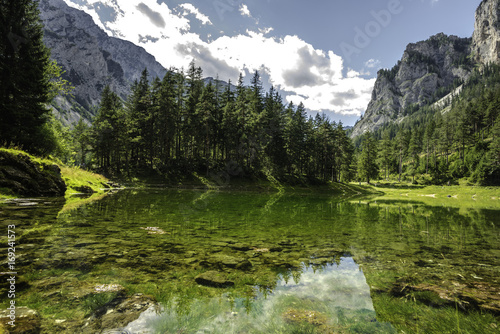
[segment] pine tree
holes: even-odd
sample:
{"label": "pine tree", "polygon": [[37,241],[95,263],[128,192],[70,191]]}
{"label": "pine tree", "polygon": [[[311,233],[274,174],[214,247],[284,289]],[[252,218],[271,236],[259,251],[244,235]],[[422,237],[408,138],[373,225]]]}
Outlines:
{"label": "pine tree", "polygon": [[138,82],[137,79],[132,86],[130,95],[127,102],[128,116],[128,134],[131,144],[130,150],[131,160],[133,167],[137,168],[146,166],[146,151],[148,147],[145,139],[148,134],[147,132],[149,128],[148,125],[152,118],[150,114],[151,110],[151,100],[150,87],[147,69],[144,69]]}
{"label": "pine tree", "polygon": [[290,103],[287,109],[288,117],[285,133],[287,154],[290,162],[289,168],[289,172],[302,174],[306,162],[305,155],[306,151],[307,119],[304,104],[301,102],[296,109],[292,103]]}
{"label": "pine tree", "polygon": [[113,169],[117,173],[121,173],[122,165],[123,152],[125,148],[125,136],[126,132],[125,125],[125,116],[120,99],[107,85],[102,92],[100,106],[92,126],[92,143],[94,154],[100,169],[107,173],[111,173]]}
{"label": "pine tree", "polygon": [[215,141],[217,131],[216,126],[216,100],[214,88],[211,82],[205,86],[197,104],[195,116],[199,125],[196,132],[196,142],[200,143],[202,147],[200,147],[203,152],[204,163],[207,169],[207,175],[209,170],[211,149],[213,148]]}
{"label": "pine tree", "polygon": [[390,133],[389,131],[384,131],[382,135],[382,139],[380,142],[380,155],[381,163],[384,168],[385,172],[385,178],[388,179],[389,170],[389,166],[391,162],[393,153],[392,148],[391,142]]}
{"label": "pine tree", "polygon": [[50,52],[43,42],[42,24],[39,18],[38,2],[30,0],[1,0],[0,5],[0,27],[1,31],[0,58],[0,143],[20,145],[26,149],[38,153],[46,152],[46,147],[53,145],[46,142],[47,135],[47,127],[49,115],[49,110],[46,105],[50,102],[52,93]]}
{"label": "pine tree", "polygon": [[396,138],[396,148],[398,156],[399,170],[398,169],[399,175],[399,182],[401,182],[401,179],[403,171],[403,163],[407,153],[409,141],[408,137],[409,133],[405,130],[401,130],[397,133]]}
{"label": "pine tree", "polygon": [[75,163],[80,166],[85,167],[87,166],[87,154],[91,149],[90,128],[84,121],[81,117],[78,122],[72,131],[72,135],[74,139],[76,152]]}
{"label": "pine tree", "polygon": [[435,148],[434,147],[434,143],[433,139],[436,126],[434,119],[430,119],[427,124],[425,131],[424,138],[424,142],[426,153],[426,174],[430,173],[429,172],[429,166],[430,154],[431,148],[434,153]]}
{"label": "pine tree", "polygon": [[199,66],[197,68],[193,59],[190,64],[187,74],[187,95],[186,104],[183,115],[184,131],[184,143],[188,151],[187,150],[186,158],[193,160],[199,159],[199,153],[200,147],[204,147],[203,143],[199,142],[198,131],[203,125],[202,120],[198,117],[196,108],[203,90],[204,85],[202,79],[202,70]]}
{"label": "pine tree", "polygon": [[413,179],[412,181],[414,184],[415,180],[415,175],[417,174],[420,160],[419,155],[421,151],[421,134],[417,127],[412,132],[410,138],[408,150],[409,154],[411,158],[410,173]]}
{"label": "pine tree", "polygon": [[231,89],[231,81],[229,81],[224,93],[222,96],[222,121],[220,129],[221,133],[222,141],[222,146],[224,154],[224,158],[227,163],[236,159],[237,146],[238,138],[237,125],[237,118],[235,104],[235,98],[234,94]]}
{"label": "pine tree", "polygon": [[358,171],[360,179],[364,179],[367,183],[371,183],[369,181],[378,177],[378,166],[376,162],[377,158],[377,153],[376,142],[372,134],[369,131],[365,136],[362,146],[362,151],[358,163]]}

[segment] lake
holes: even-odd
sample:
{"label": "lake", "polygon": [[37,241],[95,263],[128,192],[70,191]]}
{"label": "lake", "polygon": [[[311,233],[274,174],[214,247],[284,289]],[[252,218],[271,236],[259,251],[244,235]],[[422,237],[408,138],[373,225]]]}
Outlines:
{"label": "lake", "polygon": [[[39,311],[43,332],[92,333],[465,333],[497,333],[500,325],[500,209],[466,209],[449,206],[432,206],[417,202],[373,200],[366,198],[343,199],[325,193],[315,194],[310,192],[274,193],[156,189],[128,189],[74,209],[64,209],[64,200],[37,199],[13,201],[0,205],[2,272],[8,272],[7,226],[15,226],[16,305]],[[10,286],[3,280],[0,293],[6,297]],[[2,297],[2,309],[6,309],[9,301]]]}

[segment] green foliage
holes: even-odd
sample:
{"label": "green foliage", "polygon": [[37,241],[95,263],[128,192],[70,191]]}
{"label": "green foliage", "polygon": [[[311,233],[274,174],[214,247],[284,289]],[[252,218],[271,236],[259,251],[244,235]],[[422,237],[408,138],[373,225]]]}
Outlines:
{"label": "green foliage", "polygon": [[31,152],[45,154],[51,151],[56,144],[50,138],[48,125],[50,112],[47,106],[57,90],[61,81],[53,80],[58,73],[58,66],[49,60],[50,54],[49,50],[43,43],[42,25],[39,17],[38,2],[29,0],[21,0],[17,1],[0,1],[0,8],[1,35],[0,44],[0,143],[8,145],[14,144],[23,147]]}
{"label": "green foliage", "polygon": [[21,0],[19,1],[0,1],[0,8],[1,35],[0,50],[0,143],[7,145],[16,145],[34,153],[45,155],[49,154],[66,155],[66,146],[65,131],[58,121],[54,120],[48,107],[53,98],[61,93],[66,94],[73,88],[67,81],[61,78],[61,70],[55,61],[50,60],[50,50],[44,45],[42,26],[39,16],[38,1]]}
{"label": "green foliage", "polygon": [[[483,68],[474,70],[468,81],[464,84],[461,93],[449,101],[447,108],[443,110],[435,108],[431,104],[422,106],[413,105],[406,108],[402,114],[407,115],[401,122],[388,124],[373,133],[373,137],[379,141],[380,153],[379,166],[385,170],[385,178],[388,179],[390,174],[399,174],[399,180],[411,177],[415,183],[419,179],[436,184],[447,184],[456,183],[458,179],[468,178],[470,182],[483,185],[500,185],[499,160],[500,132],[498,124],[500,119],[500,67],[496,65],[488,65]],[[438,90],[429,102],[436,100],[441,95],[461,84],[458,80],[452,86]],[[357,147],[362,146],[367,136],[361,136],[353,140]]]}
{"label": "green foliage", "polygon": [[378,174],[378,166],[376,162],[377,158],[376,142],[372,136],[371,133],[367,133],[365,138],[363,142],[362,151],[359,158],[358,163],[358,170],[359,178],[367,181],[365,182],[370,183],[370,180],[377,178]]}
{"label": "green foliage", "polygon": [[258,72],[254,73],[249,87],[244,87],[241,74],[237,86],[222,86],[217,79],[205,84],[202,80],[202,70],[192,62],[186,74],[171,68],[162,80],[156,78],[150,80],[147,70],[143,71],[141,79],[133,84],[131,94],[123,107],[118,97],[107,87],[103,92],[100,106],[92,126],[89,139],[84,124],[79,124],[73,132],[76,140],[74,146],[80,161],[87,161],[90,157],[93,167],[105,173],[134,175],[153,172],[175,178],[191,173],[218,178],[224,172],[224,178],[235,176],[267,176],[279,181],[291,178],[314,180],[350,181],[353,176],[352,162],[354,158],[354,149],[341,124],[329,121],[325,116],[308,117],[304,104],[285,106],[280,95],[273,88],[264,96]]}

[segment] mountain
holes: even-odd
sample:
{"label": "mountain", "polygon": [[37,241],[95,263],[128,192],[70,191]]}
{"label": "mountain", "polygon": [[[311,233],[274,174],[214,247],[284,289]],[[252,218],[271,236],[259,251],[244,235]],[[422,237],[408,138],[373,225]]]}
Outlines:
{"label": "mountain", "polygon": [[483,64],[491,63],[500,64],[500,0],[484,0],[477,8],[475,16],[475,27],[473,35],[472,53],[476,61]]}
{"label": "mountain", "polygon": [[[460,84],[467,81],[476,63],[482,65],[490,63],[500,64],[500,0],[484,0],[476,10],[475,19],[475,28],[472,38],[462,38],[440,34],[433,36],[428,40],[408,45],[401,60],[390,70],[379,70],[371,100],[363,117],[356,124],[351,135],[353,138],[369,131],[375,131],[390,122],[400,122],[419,107],[430,104],[449,94],[454,95],[460,93]],[[442,102],[434,105],[438,107],[445,107]]]}
{"label": "mountain", "polygon": [[402,59],[391,70],[380,70],[372,93],[372,97],[364,116],[355,126],[351,136],[355,137],[369,131],[374,131],[389,122],[398,122],[417,108],[435,101],[449,93],[466,80],[472,71],[471,61],[467,58],[470,53],[472,38],[461,38],[440,33],[425,41],[409,44],[404,52]]}
{"label": "mountain", "polygon": [[74,97],[57,97],[53,106],[57,111],[56,113],[63,123],[68,124],[75,123],[81,116],[88,120],[93,116],[100,99],[102,90],[107,85],[123,99],[130,93],[130,85],[135,79],[139,79],[142,71],[147,67],[151,77],[163,77],[167,70],[151,55],[142,48],[130,42],[109,36],[99,27],[95,24],[91,16],[80,10],[70,7],[62,0],[40,0],[39,6],[41,19],[44,25],[44,42],[51,50],[51,57],[55,59],[65,72],[62,77],[71,82],[75,88],[72,93]]}

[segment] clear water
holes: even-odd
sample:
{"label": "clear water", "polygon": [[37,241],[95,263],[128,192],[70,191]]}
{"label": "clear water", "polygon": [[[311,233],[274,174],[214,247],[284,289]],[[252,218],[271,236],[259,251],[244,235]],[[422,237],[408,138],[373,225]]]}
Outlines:
{"label": "clear water", "polygon": [[[131,333],[388,333],[400,331],[413,332],[495,332],[499,325],[498,318],[500,283],[500,210],[467,210],[403,202],[372,202],[368,199],[347,201],[325,194],[289,194],[148,189],[144,190],[127,190],[73,210],[63,210],[64,202],[37,200],[26,203],[11,203],[0,206],[0,222],[3,230],[8,225],[15,225],[17,234],[16,263],[19,278],[17,303],[39,310],[49,329],[57,319],[71,320],[72,326],[79,326],[94,312],[89,296],[95,297],[95,286],[118,284],[129,294],[142,293],[154,296],[161,303],[161,312],[149,310],[123,328]],[[216,271],[234,285],[225,289],[199,285],[195,277],[208,271]],[[6,237],[2,235],[2,252],[6,252]],[[5,271],[5,260],[0,270]]]}
{"label": "clear water", "polygon": [[243,298],[235,298],[228,292],[217,298],[195,300],[187,313],[178,312],[176,301],[158,312],[151,308],[122,330],[132,333],[175,333],[183,331],[201,333],[269,333],[290,330],[301,325],[306,328],[319,328],[323,331],[331,331],[352,321],[363,321],[369,325],[364,325],[364,332],[396,333],[395,329],[388,323],[382,324],[377,322],[376,315],[370,295],[370,290],[362,271],[351,257],[341,257],[338,264],[330,264],[319,269],[303,268],[300,277],[296,276],[291,278],[280,275],[273,293],[265,294],[259,291],[250,305],[246,304]]}

